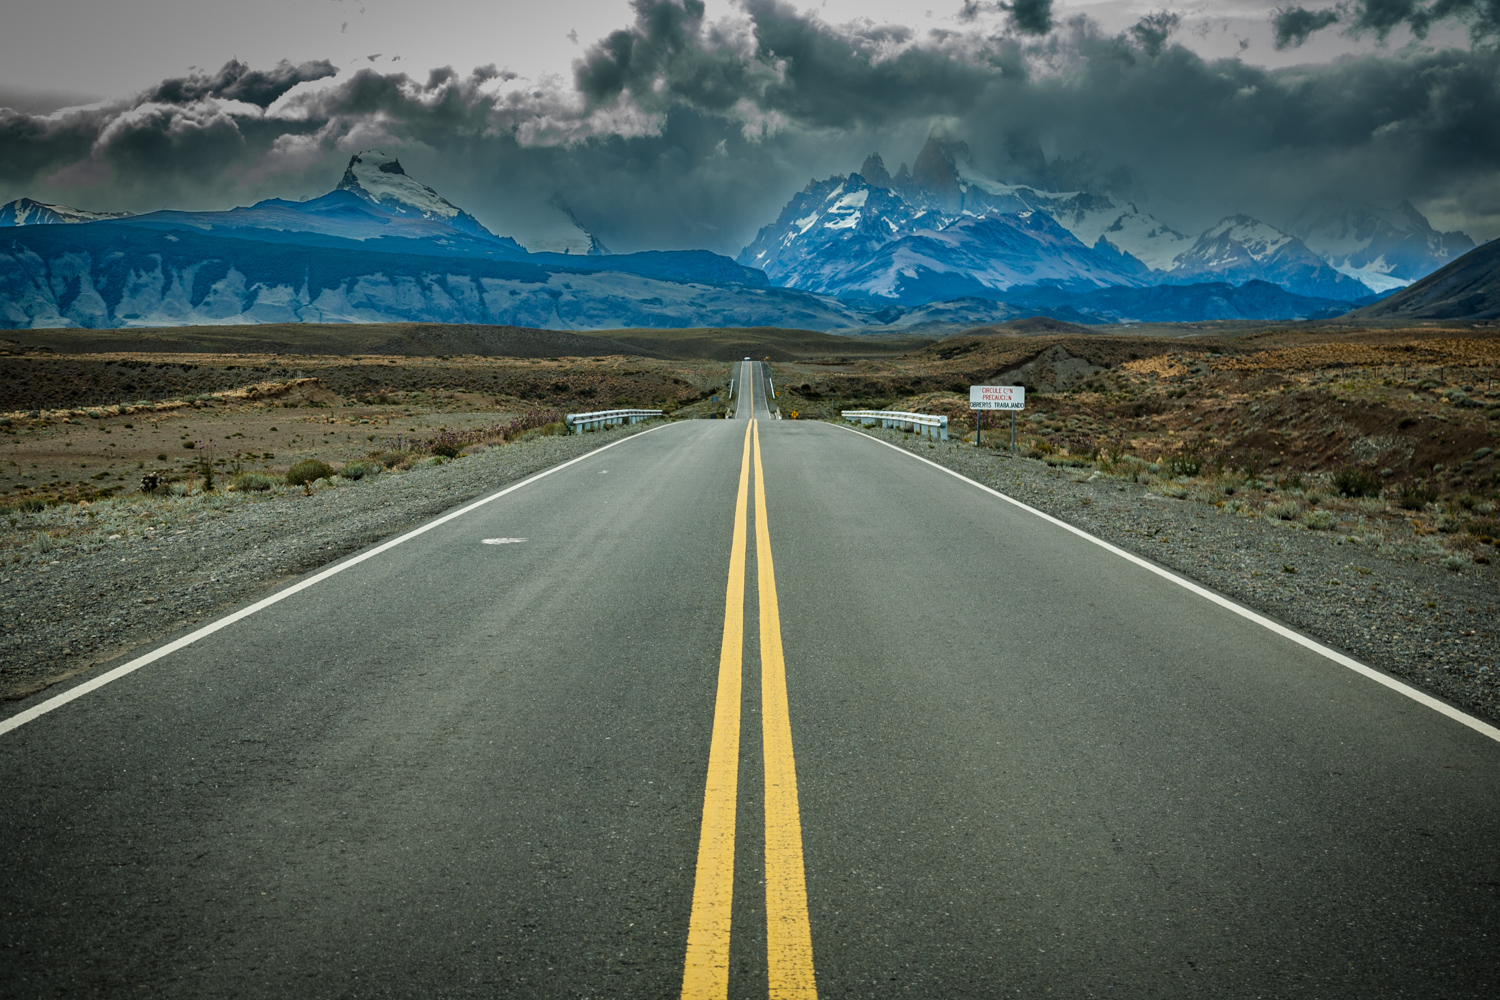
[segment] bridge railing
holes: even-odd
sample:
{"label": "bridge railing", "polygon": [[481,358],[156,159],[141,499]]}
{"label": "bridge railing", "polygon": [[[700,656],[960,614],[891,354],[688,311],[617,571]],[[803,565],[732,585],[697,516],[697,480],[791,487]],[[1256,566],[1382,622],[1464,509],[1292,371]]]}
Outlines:
{"label": "bridge railing", "polygon": [[866,410],[844,410],[841,415],[847,421],[868,426],[879,422],[882,427],[916,431],[946,441],[948,440],[948,417],[944,415],[934,415],[900,411]]}
{"label": "bridge railing", "polygon": [[635,423],[663,415],[662,409],[616,409],[608,410],[566,414],[564,419],[566,426],[576,433],[581,433],[589,429],[626,423]]}

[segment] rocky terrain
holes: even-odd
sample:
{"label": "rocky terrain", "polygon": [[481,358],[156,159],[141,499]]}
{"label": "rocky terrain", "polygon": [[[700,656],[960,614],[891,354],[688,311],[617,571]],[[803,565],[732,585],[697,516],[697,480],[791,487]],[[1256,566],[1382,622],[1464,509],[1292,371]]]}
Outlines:
{"label": "rocky terrain", "polygon": [[[875,407],[947,414],[954,429],[972,434],[975,416],[968,410],[967,387],[972,384],[1026,385],[1027,405],[1018,422],[1018,443],[1025,453],[1057,464],[1098,466],[1142,476],[1169,473],[1180,487],[1255,503],[1292,496],[1306,507],[1352,492],[1358,497],[1382,496],[1403,511],[1422,513],[1432,501],[1459,519],[1500,498],[1500,465],[1493,456],[1500,430],[1500,330],[1280,331],[1232,338],[1196,337],[1168,344],[1143,338],[1070,336],[972,336],[949,338],[901,359],[775,366],[783,411],[832,419],[845,407]],[[995,425],[1009,443],[1009,423]]]}

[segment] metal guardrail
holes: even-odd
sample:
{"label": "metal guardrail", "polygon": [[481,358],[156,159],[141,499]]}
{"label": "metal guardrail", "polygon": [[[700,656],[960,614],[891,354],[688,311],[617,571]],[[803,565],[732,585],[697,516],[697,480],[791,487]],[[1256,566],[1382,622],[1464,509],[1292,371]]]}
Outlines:
{"label": "metal guardrail", "polygon": [[564,419],[566,426],[576,433],[581,433],[590,428],[638,422],[663,415],[662,409],[619,409],[566,414]]}
{"label": "metal guardrail", "polygon": [[852,410],[843,410],[842,415],[846,421],[871,425],[878,421],[885,428],[896,427],[903,430],[912,430],[938,438],[943,441],[948,441],[948,417],[944,415],[932,415],[898,411]]}

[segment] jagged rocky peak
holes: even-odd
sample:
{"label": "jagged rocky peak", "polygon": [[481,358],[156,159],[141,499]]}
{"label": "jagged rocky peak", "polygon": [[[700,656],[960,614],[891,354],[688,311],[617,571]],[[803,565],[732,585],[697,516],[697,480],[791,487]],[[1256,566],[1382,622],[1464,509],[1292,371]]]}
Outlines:
{"label": "jagged rocky peak", "polygon": [[1411,224],[1413,230],[1421,232],[1435,232],[1429,221],[1409,200],[1403,199],[1395,209],[1393,214],[1401,217]]}
{"label": "jagged rocky peak", "polygon": [[927,141],[913,165],[911,176],[913,182],[936,197],[949,209],[956,209],[961,201],[962,188],[955,155],[968,151],[963,143],[946,142],[932,135]]}
{"label": "jagged rocky peak", "polygon": [[337,189],[352,193],[378,205],[384,210],[400,215],[415,215],[427,218],[453,220],[461,211],[434,191],[406,174],[398,159],[378,151],[366,150],[353,155]]}
{"label": "jagged rocky peak", "polygon": [[891,188],[893,181],[879,153],[872,153],[865,160],[859,172],[870,185],[883,188]]}

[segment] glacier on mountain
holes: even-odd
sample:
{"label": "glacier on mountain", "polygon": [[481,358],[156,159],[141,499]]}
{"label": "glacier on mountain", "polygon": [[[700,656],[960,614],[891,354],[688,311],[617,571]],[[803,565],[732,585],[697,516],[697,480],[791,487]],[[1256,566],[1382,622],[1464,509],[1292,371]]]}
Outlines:
{"label": "glacier on mountain", "polygon": [[762,275],[704,251],[604,257],[443,255],[395,251],[377,241],[327,241],[313,246],[194,228],[165,229],[113,221],[74,227],[34,226],[0,245],[0,328],[122,327],[283,322],[352,322],[413,321],[519,325],[556,329],[788,325],[817,329],[858,327],[870,322],[865,310],[840,300],[767,286]]}
{"label": "glacier on mountain", "polygon": [[1476,247],[1472,239],[1462,232],[1438,232],[1409,201],[1402,201],[1393,211],[1366,205],[1322,204],[1306,210],[1293,220],[1290,229],[1341,273],[1354,277],[1380,292],[1403,287],[1427,275]]}

